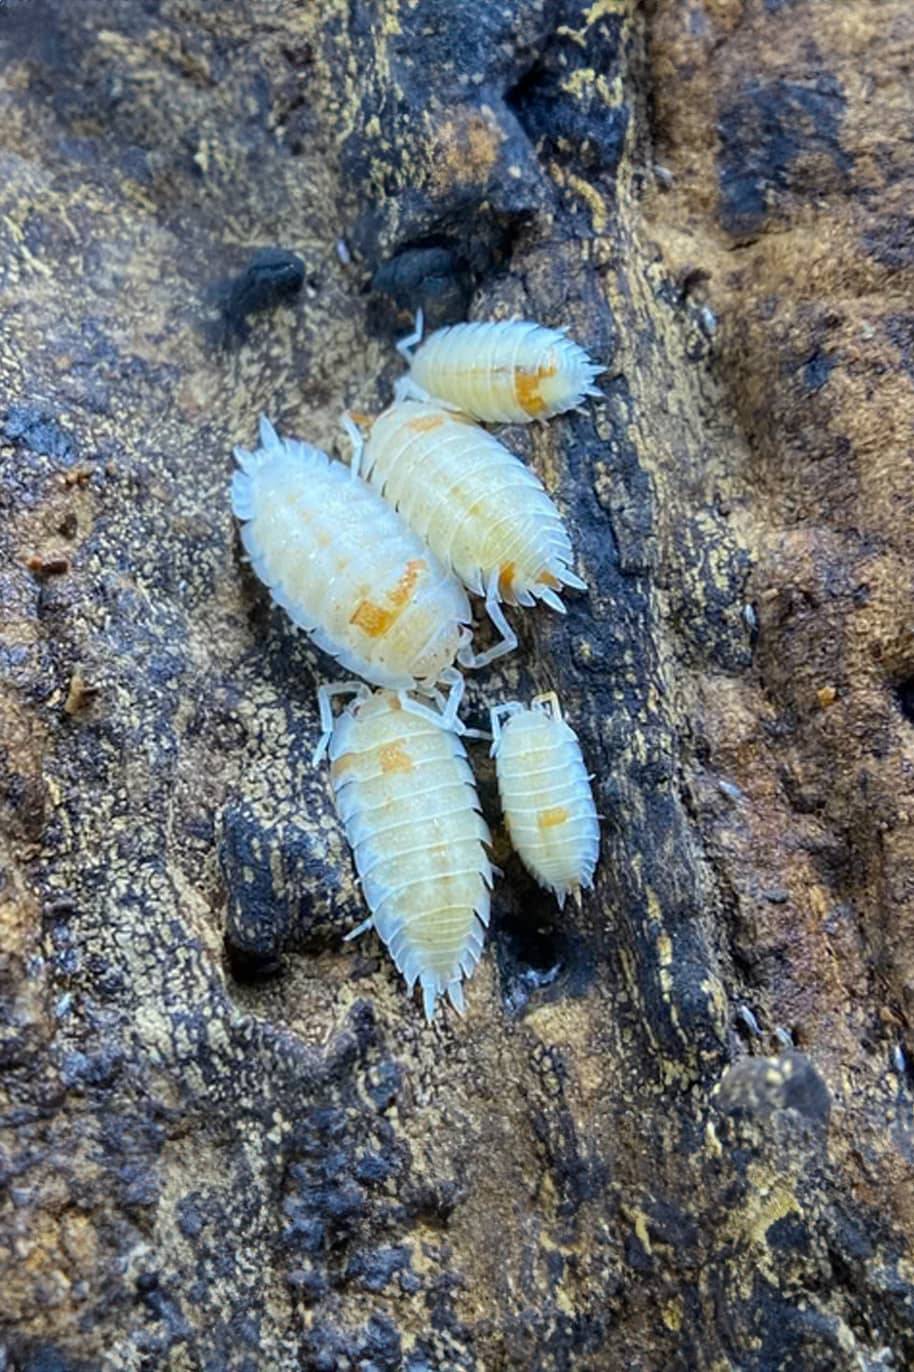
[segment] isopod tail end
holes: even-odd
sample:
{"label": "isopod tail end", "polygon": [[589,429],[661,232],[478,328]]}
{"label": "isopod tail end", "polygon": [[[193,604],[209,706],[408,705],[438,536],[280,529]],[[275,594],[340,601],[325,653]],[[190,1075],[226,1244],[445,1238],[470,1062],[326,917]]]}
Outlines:
{"label": "isopod tail end", "polygon": [[[254,504],[251,478],[246,471],[240,471],[233,474],[230,490],[231,507],[233,512],[238,519],[243,521],[250,520],[254,514]],[[236,449],[236,454],[241,451]]]}
{"label": "isopod tail end", "polygon": [[261,445],[266,449],[280,446],[281,441],[274,427],[268,418],[263,414],[259,421],[259,434]]}
{"label": "isopod tail end", "polygon": [[559,578],[565,586],[575,590],[586,591],[588,588],[587,583],[569,568],[565,567],[558,574]]}
{"label": "isopod tail end", "polygon": [[420,976],[420,983],[422,991],[423,1008],[427,1024],[431,1024],[434,1020],[437,997],[439,993],[439,988],[436,979],[428,980]]}
{"label": "isopod tail end", "polygon": [[447,990],[448,997],[453,1007],[458,1014],[463,1015],[465,1012],[465,1004],[462,981],[458,979],[449,983]]}

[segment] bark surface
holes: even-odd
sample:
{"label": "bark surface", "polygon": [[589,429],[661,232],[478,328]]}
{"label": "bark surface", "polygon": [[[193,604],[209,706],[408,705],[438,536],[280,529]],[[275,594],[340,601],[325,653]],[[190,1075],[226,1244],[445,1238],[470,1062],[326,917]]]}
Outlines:
{"label": "bark surface", "polygon": [[[910,5],[900,0],[653,0],[331,0],[219,6],[202,0],[0,0],[0,546],[0,817],[0,1102],[0,1365],[11,1372],[512,1369],[654,1372],[870,1372],[914,1366],[914,1035],[914,523],[914,240]],[[241,559],[227,497],[231,446],[254,442],[258,417],[337,452],[340,410],[378,411],[400,369],[392,344],[421,304],[432,322],[522,314],[569,330],[605,367],[602,398],[583,413],[505,435],[542,476],[567,518],[589,588],[566,615],[515,613],[522,650],[470,685],[467,718],[480,722],[487,702],[555,688],[580,736],[604,820],[596,893],[560,914],[509,854],[483,749],[473,750],[503,876],[465,1020],[446,1013],[429,1029],[377,941],[342,942],[364,911],[324,770],[311,768],[317,682],[337,673],[271,606]],[[305,263],[299,295],[238,277],[262,248],[287,248]]]}

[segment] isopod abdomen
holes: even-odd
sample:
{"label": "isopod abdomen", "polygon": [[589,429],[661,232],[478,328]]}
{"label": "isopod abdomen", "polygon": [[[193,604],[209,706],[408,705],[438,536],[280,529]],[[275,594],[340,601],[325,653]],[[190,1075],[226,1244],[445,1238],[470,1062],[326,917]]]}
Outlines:
{"label": "isopod abdomen", "polygon": [[585,397],[601,394],[592,383],[603,369],[592,361],[584,350],[563,332],[528,321],[478,322],[453,325],[435,331],[410,354],[410,346],[421,337],[421,318],[417,323],[417,333],[399,343],[400,352],[410,361],[410,373],[400,393],[437,399],[484,422],[524,423],[536,419],[545,419],[580,405]]}
{"label": "isopod abdomen", "polygon": [[[374,927],[410,988],[420,983],[426,1019],[432,1020],[438,997],[447,995],[457,1011],[463,1011],[463,979],[471,976],[480,955],[488,922],[492,871],[486,848],[490,837],[480,811],[472,775],[460,738],[426,716],[407,712],[397,694],[355,687],[356,698],[333,723],[329,752],[334,798],[351,846],[370,916],[349,938]],[[338,684],[322,689],[322,710],[329,715],[331,695],[353,688]]]}
{"label": "isopod abdomen", "polygon": [[491,709],[494,754],[500,798],[511,842],[526,867],[541,886],[552,889],[561,907],[568,893],[579,899],[580,889],[591,887],[599,850],[599,825],[591,789],[577,736],[563,718],[555,692],[535,697],[529,708],[512,701]]}
{"label": "isopod abdomen", "polygon": [[255,572],[270,589],[273,598],[316,643],[349,670],[376,684],[394,689],[433,688],[436,681],[447,681],[459,648],[469,637],[470,608],[463,587],[368,483],[353,478],[347,468],[310,445],[280,438],[267,420],[260,421],[261,446],[253,453],[235,449],[240,468],[232,480],[232,508],[242,523],[241,538]]}

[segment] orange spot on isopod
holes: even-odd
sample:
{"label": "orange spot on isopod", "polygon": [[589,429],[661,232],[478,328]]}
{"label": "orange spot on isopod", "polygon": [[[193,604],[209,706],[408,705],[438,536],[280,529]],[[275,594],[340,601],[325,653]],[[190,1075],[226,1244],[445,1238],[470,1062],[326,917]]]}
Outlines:
{"label": "orange spot on isopod", "polygon": [[378,754],[382,772],[386,773],[397,772],[407,772],[413,770],[413,761],[400,742],[395,741],[381,746]]}
{"label": "orange spot on isopod", "polygon": [[501,566],[498,583],[499,592],[502,597],[506,596],[510,593],[517,565],[513,562],[507,562]]}
{"label": "orange spot on isopod", "polygon": [[552,361],[542,364],[534,369],[517,369],[514,380],[515,394],[519,405],[528,414],[534,417],[544,414],[548,408],[540,392],[540,386],[542,381],[555,375],[557,371],[557,364]]}
{"label": "orange spot on isopod", "polygon": [[546,829],[556,827],[562,824],[569,818],[569,814],[566,808],[561,806],[557,806],[541,811],[538,816],[538,824],[541,829]]}
{"label": "orange spot on isopod", "polygon": [[385,635],[402,613],[411,598],[420,573],[426,566],[424,559],[413,559],[407,563],[402,575],[387,596],[388,606],[381,605],[367,599],[360,601],[349,622],[361,629],[368,637],[375,638]]}
{"label": "orange spot on isopod", "polygon": [[441,426],[445,423],[445,416],[441,414],[434,414],[430,415],[423,415],[410,419],[407,423],[407,427],[415,433],[429,432]]}

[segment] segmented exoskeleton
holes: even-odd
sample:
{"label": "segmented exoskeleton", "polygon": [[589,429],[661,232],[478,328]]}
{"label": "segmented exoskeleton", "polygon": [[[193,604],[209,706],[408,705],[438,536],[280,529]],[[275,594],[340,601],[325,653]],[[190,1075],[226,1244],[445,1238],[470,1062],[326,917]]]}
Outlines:
{"label": "segmented exoskeleton", "polygon": [[405,693],[417,688],[433,695],[438,681],[452,688],[445,719],[454,726],[464,680],[452,665],[461,646],[469,643],[471,613],[464,588],[369,484],[354,478],[347,468],[308,444],[280,438],[265,418],[260,425],[261,446],[252,453],[236,447],[235,454],[241,468],[232,478],[232,510],[242,522],[241,538],[256,573],[296,625],[304,629],[321,649],[373,684],[403,691],[405,707],[418,712],[428,708]]}
{"label": "segmented exoskeleton", "polygon": [[487,613],[503,636],[497,645],[476,657],[465,647],[460,660],[464,666],[482,667],[517,645],[517,638],[500,609],[500,601],[531,606],[537,598],[563,613],[565,608],[557,592],[564,586],[585,589],[585,583],[571,570],[572,546],[560,516],[537,476],[491,434],[462,415],[432,403],[406,401],[395,403],[375,419],[366,445],[350,420],[343,420],[354,444],[353,466],[375,486],[440,559],[474,593],[485,597]]}
{"label": "segmented exoskeleton", "polygon": [[525,865],[540,885],[553,890],[561,908],[569,892],[580,901],[580,889],[591,887],[599,850],[599,825],[589,781],[577,736],[563,718],[555,692],[535,697],[528,708],[517,702],[507,702],[490,709],[498,786],[504,815],[512,843]]}
{"label": "segmented exoskeleton", "polygon": [[416,331],[396,346],[410,364],[410,372],[398,385],[398,397],[435,398],[481,421],[510,423],[544,419],[579,406],[585,397],[601,394],[592,382],[603,369],[592,361],[584,350],[559,330],[522,320],[463,323],[439,329],[422,342],[422,313],[417,314]]}
{"label": "segmented exoskeleton", "polygon": [[[485,845],[490,841],[463,746],[455,733],[428,717],[407,712],[397,694],[336,682],[319,690],[325,730],[332,730],[329,751],[334,798],[351,846],[371,916],[347,936],[351,939],[371,927],[377,931],[410,988],[420,983],[427,1020],[433,1019],[437,998],[446,994],[458,1012],[464,1011],[463,980],[471,975],[480,955],[488,922],[492,871]],[[352,692],[356,698],[334,721],[331,714],[331,697]]]}

